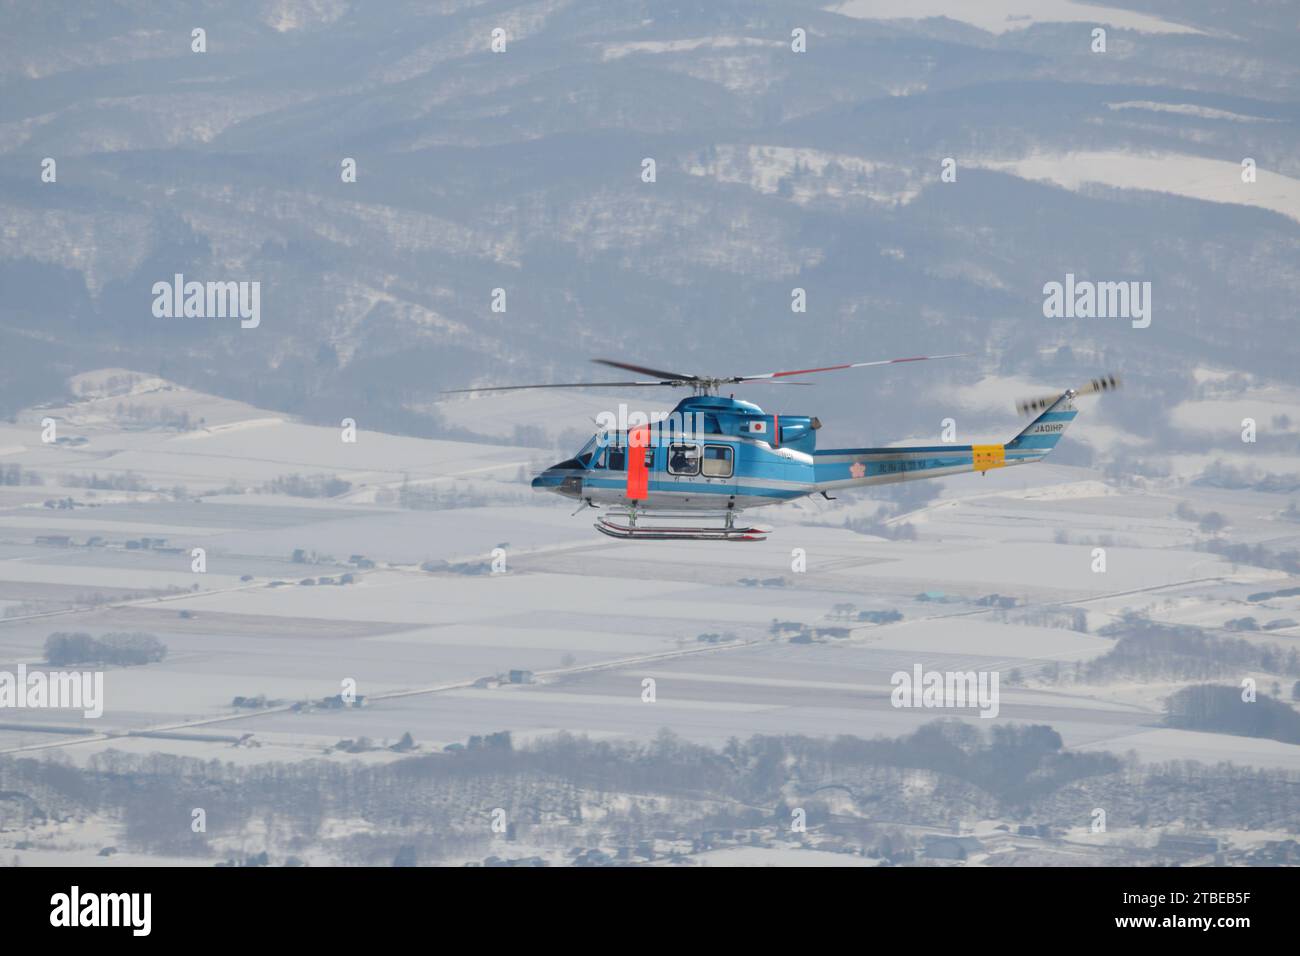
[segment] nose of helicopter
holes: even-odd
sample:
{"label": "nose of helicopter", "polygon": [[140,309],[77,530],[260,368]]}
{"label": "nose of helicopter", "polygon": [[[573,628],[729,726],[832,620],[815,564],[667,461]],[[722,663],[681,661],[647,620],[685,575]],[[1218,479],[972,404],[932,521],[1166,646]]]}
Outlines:
{"label": "nose of helicopter", "polygon": [[561,482],[563,477],[557,470],[555,466],[552,466],[539,473],[532,479],[531,486],[534,490],[557,490]]}
{"label": "nose of helicopter", "polygon": [[549,467],[533,478],[530,486],[535,490],[549,491],[571,498],[580,498],[582,489],[581,464],[574,459],[570,459]]}

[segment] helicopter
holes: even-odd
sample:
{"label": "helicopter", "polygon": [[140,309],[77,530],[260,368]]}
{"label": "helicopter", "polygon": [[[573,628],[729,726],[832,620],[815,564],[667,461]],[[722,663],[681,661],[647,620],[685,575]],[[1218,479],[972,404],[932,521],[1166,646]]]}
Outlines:
{"label": "helicopter", "polygon": [[765,540],[771,529],[736,523],[741,511],[819,494],[832,501],[832,491],[1009,467],[1043,460],[1076,416],[1075,397],[1118,388],[1119,378],[1108,373],[1081,386],[1016,403],[1020,413],[1036,415],[1012,440],[1002,444],[917,446],[817,449],[816,434],[823,423],[813,415],[769,414],[753,402],[717,394],[723,386],[752,383],[809,385],[793,378],[833,371],[965,357],[968,352],[849,363],[749,375],[705,376],[666,371],[608,359],[592,359],[598,364],[650,377],[638,380],[484,387],[447,390],[454,393],[495,392],[551,388],[634,388],[657,386],[692,390],[667,416],[604,415],[597,433],[573,456],[546,469],[532,479],[531,487],[580,501],[576,514],[589,507],[608,509],[593,525],[601,533],[623,540]]}

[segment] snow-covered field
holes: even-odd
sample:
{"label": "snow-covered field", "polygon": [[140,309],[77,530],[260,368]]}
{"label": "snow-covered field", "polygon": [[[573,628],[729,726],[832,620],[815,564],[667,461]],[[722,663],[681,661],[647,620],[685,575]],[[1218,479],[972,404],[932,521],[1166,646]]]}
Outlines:
{"label": "snow-covered field", "polygon": [[1023,29],[1038,23],[1075,22],[1106,25],[1147,33],[1199,33],[1194,28],[1168,20],[1124,9],[1065,0],[981,0],[975,3],[964,0],[849,0],[829,8],[838,13],[862,19],[920,19],[944,17],[970,24],[992,33]]}
{"label": "snow-covered field", "polygon": [[1272,211],[1300,222],[1300,180],[1257,166],[1255,182],[1243,182],[1241,164],[1235,162],[1177,153],[1142,155],[1121,151],[1079,151],[1067,153],[1039,153],[1012,160],[975,160],[974,165],[1011,173],[1025,179],[1047,181],[1071,190],[1078,190],[1094,183],[1117,188],[1156,191],[1211,202],[1238,204]]}
{"label": "snow-covered field", "polygon": [[[1163,699],[1180,685],[1131,683],[1097,687],[1042,681],[1042,667],[1092,661],[1114,645],[1096,629],[1136,610],[1160,620],[1218,628],[1237,616],[1300,617],[1300,598],[1248,603],[1248,594],[1295,584],[1284,572],[1229,561],[1195,546],[1208,536],[1176,508],[1223,512],[1236,540],[1295,541],[1298,527],[1282,518],[1286,497],[1172,483],[1158,492],[1117,486],[1092,470],[1050,463],[942,481],[938,497],[891,520],[917,529],[915,541],[848,531],[843,520],[872,514],[881,503],[853,496],[769,510],[772,538],[758,544],[610,541],[561,500],[515,483],[517,469],[540,454],[504,440],[520,402],[514,397],[465,406],[502,444],[421,440],[361,432],[356,446],[341,441],[337,430],[306,425],[147,379],[130,386],[129,400],[164,399],[215,425],[180,432],[123,422],[102,377],[84,382],[85,404],[30,412],[0,429],[0,463],[34,470],[47,484],[0,487],[0,670],[41,664],[46,636],[56,631],[151,633],[169,648],[162,663],[105,669],[105,716],[91,721],[70,710],[0,713],[0,752],[57,753],[79,763],[110,749],[256,763],[321,757],[339,740],[365,737],[389,745],[409,731],[423,753],[503,728],[523,739],[556,731],[649,739],[666,727],[689,739],[718,744],[754,733],[901,735],[940,715],[986,724],[976,713],[892,708],[890,676],[914,666],[1019,673],[1024,683],[1003,683],[999,720],[1051,724],[1071,747],[1136,752],[1145,759],[1227,760],[1262,767],[1300,768],[1300,747],[1160,727]],[[487,499],[481,507],[409,510],[356,497],[356,486],[455,479]],[[339,475],[354,488],[331,499],[244,492],[285,473]],[[62,476],[119,476],[129,469],[150,486],[184,482],[190,492],[91,490]],[[960,407],[978,409],[1036,389],[1033,382],[990,382],[952,395]],[[1174,411],[1174,421],[1193,430],[1214,401],[1229,419],[1256,400],[1212,396]],[[359,708],[292,707],[338,695],[351,681],[366,702]],[[38,438],[43,414],[86,443],[51,447]],[[784,863],[786,853],[715,851],[710,862]],[[568,413],[597,398],[567,396],[533,412],[536,420]],[[1300,628],[1280,628],[1249,639],[1300,647]],[[803,625],[813,642],[793,644],[772,623]],[[397,759],[384,749],[364,754],[328,753],[331,761]],[[859,612],[897,610],[903,620],[878,626]],[[1265,392],[1277,414],[1290,414],[1290,393]],[[976,601],[990,594],[1016,600],[1011,613]],[[484,681],[513,671],[532,671],[531,683]],[[235,708],[233,698],[261,695],[265,709]],[[497,547],[505,554],[501,574],[482,566]],[[206,572],[191,571],[193,547],[206,551]],[[645,678],[658,682],[654,704],[641,698]],[[1065,626],[1076,611],[1085,614],[1087,633]],[[74,499],[71,509],[44,506],[54,496]],[[1094,570],[1098,546],[1106,548],[1106,571]],[[813,862],[805,849],[787,861]]]}

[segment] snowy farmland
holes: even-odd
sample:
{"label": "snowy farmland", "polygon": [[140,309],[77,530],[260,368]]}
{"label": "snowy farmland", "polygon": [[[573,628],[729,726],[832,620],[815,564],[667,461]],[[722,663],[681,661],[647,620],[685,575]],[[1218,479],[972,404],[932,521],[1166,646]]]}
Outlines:
{"label": "snowy farmland", "polygon": [[[881,515],[881,502],[861,497],[806,501],[765,515],[775,532],[765,542],[615,542],[598,534],[561,499],[530,492],[519,469],[553,450],[360,434],[357,444],[342,443],[337,432],[182,392],[191,415],[226,420],[211,430],[134,429],[108,416],[39,409],[4,427],[2,462],[42,480],[0,487],[0,669],[44,667],[46,638],[56,632],[152,634],[167,647],[162,662],[104,668],[104,716],[93,720],[74,710],[14,710],[0,714],[0,751],[86,762],[98,753],[168,753],[247,764],[320,758],[364,764],[398,759],[386,748],[409,733],[417,752],[439,753],[476,735],[507,731],[523,742],[562,730],[599,739],[652,740],[664,730],[711,746],[754,735],[903,736],[941,715],[975,724],[1050,724],[1072,749],[1299,771],[1300,746],[1165,727],[1164,700],[1189,681],[1067,679],[1116,643],[1098,631],[1134,613],[1227,635],[1236,617],[1300,618],[1300,597],[1251,598],[1295,585],[1289,574],[1208,551],[1194,516],[1214,509],[1242,541],[1294,542],[1285,496],[1169,482],[1157,488],[1118,486],[1092,470],[1051,464],[938,481],[935,497],[865,527],[852,522]],[[924,670],[997,673],[1003,678],[997,715],[893,706],[891,678],[919,666]],[[481,496],[417,509],[358,489],[399,489],[415,480]],[[347,489],[307,498],[268,484],[288,473],[337,477]],[[81,442],[67,448],[42,444],[37,419],[53,413]],[[1290,650],[1300,645],[1300,625],[1245,635]],[[336,745],[360,739],[375,745],[354,754]],[[351,687],[362,702],[342,707],[339,695]],[[1266,689],[1277,675],[1246,673]],[[136,475],[127,488],[103,479]]]}

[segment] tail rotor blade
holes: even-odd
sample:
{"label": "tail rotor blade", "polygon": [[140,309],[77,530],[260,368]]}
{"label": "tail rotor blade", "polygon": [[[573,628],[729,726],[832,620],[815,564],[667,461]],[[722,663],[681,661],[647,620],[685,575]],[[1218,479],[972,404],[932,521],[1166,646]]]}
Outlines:
{"label": "tail rotor blade", "polygon": [[1018,400],[1016,404],[1017,412],[1022,415],[1029,415],[1038,413],[1049,407],[1060,398],[1061,394],[1053,394],[1035,398]]}
{"label": "tail rotor blade", "polygon": [[1076,394],[1080,395],[1098,393],[1109,391],[1116,389],[1120,386],[1121,382],[1119,378],[1113,374],[1108,374],[1098,378],[1094,378],[1086,385],[1076,390]]}

